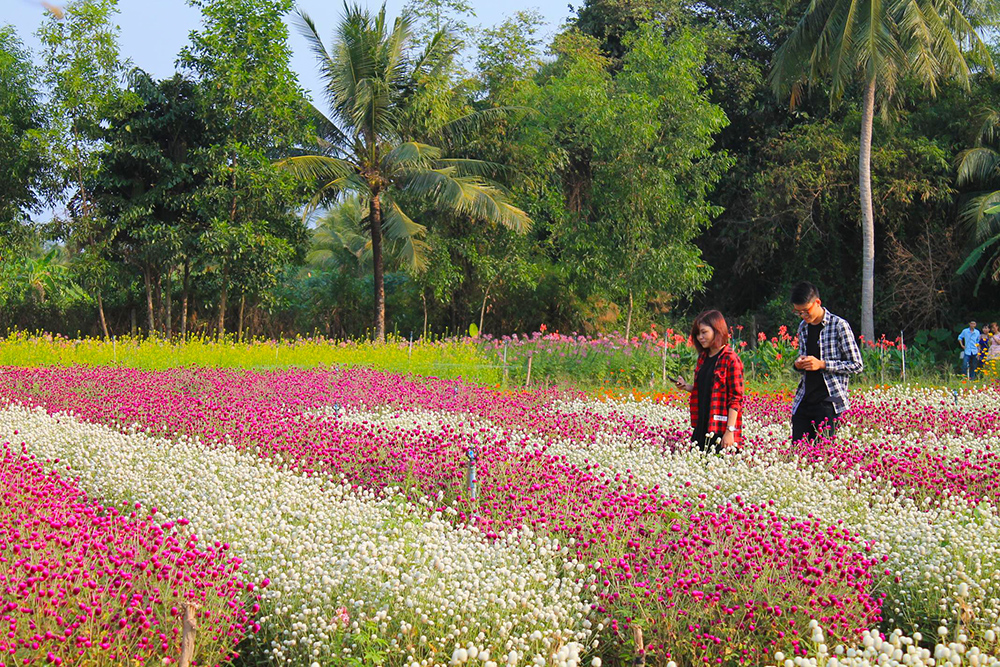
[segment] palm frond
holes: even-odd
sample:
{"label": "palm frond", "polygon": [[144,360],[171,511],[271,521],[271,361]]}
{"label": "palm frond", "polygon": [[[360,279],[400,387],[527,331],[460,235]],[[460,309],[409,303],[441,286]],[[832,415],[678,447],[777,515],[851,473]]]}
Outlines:
{"label": "palm frond", "polygon": [[996,137],[997,129],[1000,128],[1000,112],[995,108],[990,107],[983,110],[979,115],[979,130],[977,138],[977,144],[982,145],[992,143]]}
{"label": "palm frond", "polygon": [[857,63],[855,49],[855,34],[861,11],[860,0],[847,0],[847,6],[837,30],[839,37],[833,50],[831,61],[831,96],[839,100],[843,95],[846,81],[850,79],[854,73]]}
{"label": "palm frond", "polygon": [[402,142],[383,155],[382,165],[385,170],[390,173],[411,169],[427,169],[432,168],[436,160],[440,158],[442,152],[440,148],[426,144],[412,141],[408,142]]}
{"label": "palm frond", "polygon": [[420,196],[429,197],[436,205],[454,212],[467,215],[473,219],[498,224],[520,233],[525,233],[530,229],[531,221],[526,213],[509,202],[505,193],[499,188],[489,184],[476,177],[457,175],[454,167],[443,168],[412,173],[400,179],[403,189]]}
{"label": "palm frond", "polygon": [[426,228],[410,219],[394,200],[390,197],[383,197],[383,219],[382,230],[387,240],[391,242],[394,248],[394,253],[403,262],[416,271],[421,272],[426,269],[430,246],[420,239],[426,232]]}
{"label": "palm frond", "polygon": [[339,158],[322,155],[301,155],[289,157],[278,161],[274,164],[279,168],[287,170],[302,180],[328,183],[334,181],[341,181],[355,175],[357,171],[352,163]]}
{"label": "palm frond", "polygon": [[991,191],[971,195],[960,208],[959,221],[970,229],[972,238],[979,242],[991,237],[1000,233],[1000,215],[986,213],[1000,202],[1000,191]]}
{"label": "palm frond", "polygon": [[467,141],[470,135],[480,132],[485,125],[519,114],[525,116],[536,112],[532,109],[526,107],[512,106],[501,106],[471,112],[446,123],[436,131],[434,139],[440,139],[440,144],[453,145]]}
{"label": "palm frond", "polygon": [[958,165],[956,183],[959,187],[977,183],[981,187],[991,184],[1000,184],[1000,154],[988,147],[980,146],[962,151],[958,157]]}

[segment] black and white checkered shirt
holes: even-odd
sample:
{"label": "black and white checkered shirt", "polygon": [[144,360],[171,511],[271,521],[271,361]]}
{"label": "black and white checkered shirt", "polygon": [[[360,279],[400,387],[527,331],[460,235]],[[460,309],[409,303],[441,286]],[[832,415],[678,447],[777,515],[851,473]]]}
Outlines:
{"label": "black and white checkered shirt", "polygon": [[[849,376],[860,373],[863,369],[863,360],[851,327],[847,321],[825,309],[825,314],[821,325],[819,341],[820,357],[826,364],[826,368],[821,372],[829,394],[833,402],[837,415],[841,414],[849,408],[848,383]],[[799,357],[806,356],[808,324],[803,319],[798,328]],[[805,394],[805,371],[798,370],[802,374],[793,403],[792,412],[797,410]]]}

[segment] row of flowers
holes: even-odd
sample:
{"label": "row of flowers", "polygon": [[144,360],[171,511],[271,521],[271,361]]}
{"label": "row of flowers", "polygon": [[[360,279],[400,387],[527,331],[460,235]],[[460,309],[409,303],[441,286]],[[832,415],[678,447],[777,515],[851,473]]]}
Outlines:
{"label": "row of flowers", "polygon": [[0,664],[111,665],[171,662],[179,653],[184,605],[193,605],[201,634],[196,657],[198,664],[220,664],[232,657],[238,643],[253,629],[248,616],[254,612],[254,593],[243,582],[241,559],[231,554],[228,545],[203,541],[180,524],[138,504],[105,505],[92,500],[66,473],[65,465],[58,461],[42,462],[24,451],[20,420],[11,421],[6,413],[0,413],[0,588],[5,635],[0,640]]}
{"label": "row of flowers", "polygon": [[[809,518],[793,519],[766,504],[735,500],[719,506],[702,498],[672,496],[617,469],[547,451],[548,442],[564,438],[584,449],[608,428],[641,430],[641,420],[621,414],[614,418],[594,412],[553,409],[550,394],[503,394],[447,382],[415,382],[369,371],[254,373],[211,371],[139,372],[103,369],[71,369],[62,371],[9,370],[2,375],[0,393],[54,410],[74,409],[81,419],[168,435],[173,442],[239,453],[263,466],[321,485],[337,480],[376,491],[379,499],[398,496],[414,507],[427,502],[453,526],[468,526],[493,543],[524,531],[551,539],[564,563],[575,560],[597,579],[575,578],[572,584],[593,594],[591,623],[610,619],[602,655],[631,657],[636,649],[630,639],[633,627],[645,628],[645,652],[686,663],[729,651],[746,663],[761,663],[776,650],[801,653],[808,620],[817,615],[832,634],[849,639],[880,616],[874,578],[883,574],[867,544],[846,529]],[[419,408],[449,413],[438,428],[394,429],[382,419],[339,419],[335,413],[389,404],[400,410]],[[504,425],[500,433],[458,428],[465,414]],[[475,455],[479,487],[473,500],[465,478],[470,450]],[[255,548],[249,539],[238,548],[253,563]],[[551,661],[558,652],[549,645],[538,659]],[[335,416],[314,414],[325,405]],[[136,477],[138,487],[154,471]],[[386,607],[392,615],[403,599]],[[214,475],[225,466],[207,466]]]}
{"label": "row of flowers", "polygon": [[[51,468],[70,469],[80,485],[103,497],[159,509],[156,515],[166,528],[189,522],[202,541],[217,545],[207,555],[230,549],[244,558],[242,575],[249,585],[213,586],[193,568],[178,570],[195,591],[226,592],[234,587],[259,598],[258,630],[241,648],[267,656],[275,665],[349,664],[353,658],[367,665],[390,653],[394,664],[448,664],[459,650],[483,663],[523,664],[541,656],[562,656],[555,664],[573,667],[585,651],[594,651],[600,626],[590,602],[596,575],[549,535],[519,529],[491,538],[387,487],[379,494],[282,469],[231,445],[204,447],[186,438],[165,441],[137,431],[127,432],[13,405],[0,412],[0,438],[18,438]],[[138,611],[153,619],[143,602],[112,572],[116,588],[94,590],[94,603],[115,621]],[[59,615],[34,616],[37,650],[56,650],[63,642]],[[45,585],[21,590],[22,603],[45,607],[51,598]],[[239,638],[241,625],[219,628],[203,623],[198,637]],[[133,556],[118,567],[130,579],[147,571],[160,577],[160,569],[132,563]],[[101,567],[100,554],[81,544],[83,568]],[[115,664],[120,652],[97,664]]]}

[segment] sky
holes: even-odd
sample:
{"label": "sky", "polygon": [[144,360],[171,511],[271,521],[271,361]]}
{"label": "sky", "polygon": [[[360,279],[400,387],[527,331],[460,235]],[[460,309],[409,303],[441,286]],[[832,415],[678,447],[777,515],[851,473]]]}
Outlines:
{"label": "sky", "polygon": [[[119,17],[121,55],[156,78],[166,78],[174,73],[176,56],[188,40],[189,31],[200,28],[200,12],[183,0],[119,0]],[[519,10],[536,10],[549,22],[540,35],[546,44],[570,14],[567,0],[471,0],[476,16],[470,23],[484,27],[492,27]],[[45,9],[39,0],[0,0],[0,24],[8,23],[14,26],[21,38],[37,57],[38,41],[34,35],[43,20]],[[304,41],[292,26],[290,41],[293,51],[292,68],[298,75],[300,83],[317,101],[324,99],[319,93],[320,86],[313,55],[308,51]],[[328,45],[334,28],[343,8],[343,0],[301,0],[297,5],[313,18]],[[397,16],[405,0],[385,0],[389,17]],[[373,0],[355,0],[377,12],[382,3]],[[64,4],[57,0],[49,0],[55,5]]]}

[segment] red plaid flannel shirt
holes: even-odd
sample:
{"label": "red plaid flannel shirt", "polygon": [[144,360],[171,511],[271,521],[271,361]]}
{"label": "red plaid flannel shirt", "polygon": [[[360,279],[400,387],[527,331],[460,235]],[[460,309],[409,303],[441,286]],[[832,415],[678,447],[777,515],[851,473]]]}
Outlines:
{"label": "red plaid flannel shirt", "polygon": [[[709,433],[721,435],[725,433],[728,421],[728,409],[737,409],[735,442],[742,442],[742,406],[744,391],[743,364],[741,360],[732,348],[727,345],[719,354],[714,373],[714,380],[710,400],[710,415],[707,429]],[[698,393],[698,373],[708,354],[704,352],[699,355],[695,371],[694,387],[690,395],[691,428],[697,428],[699,416]],[[725,417],[720,420],[715,417]]]}

